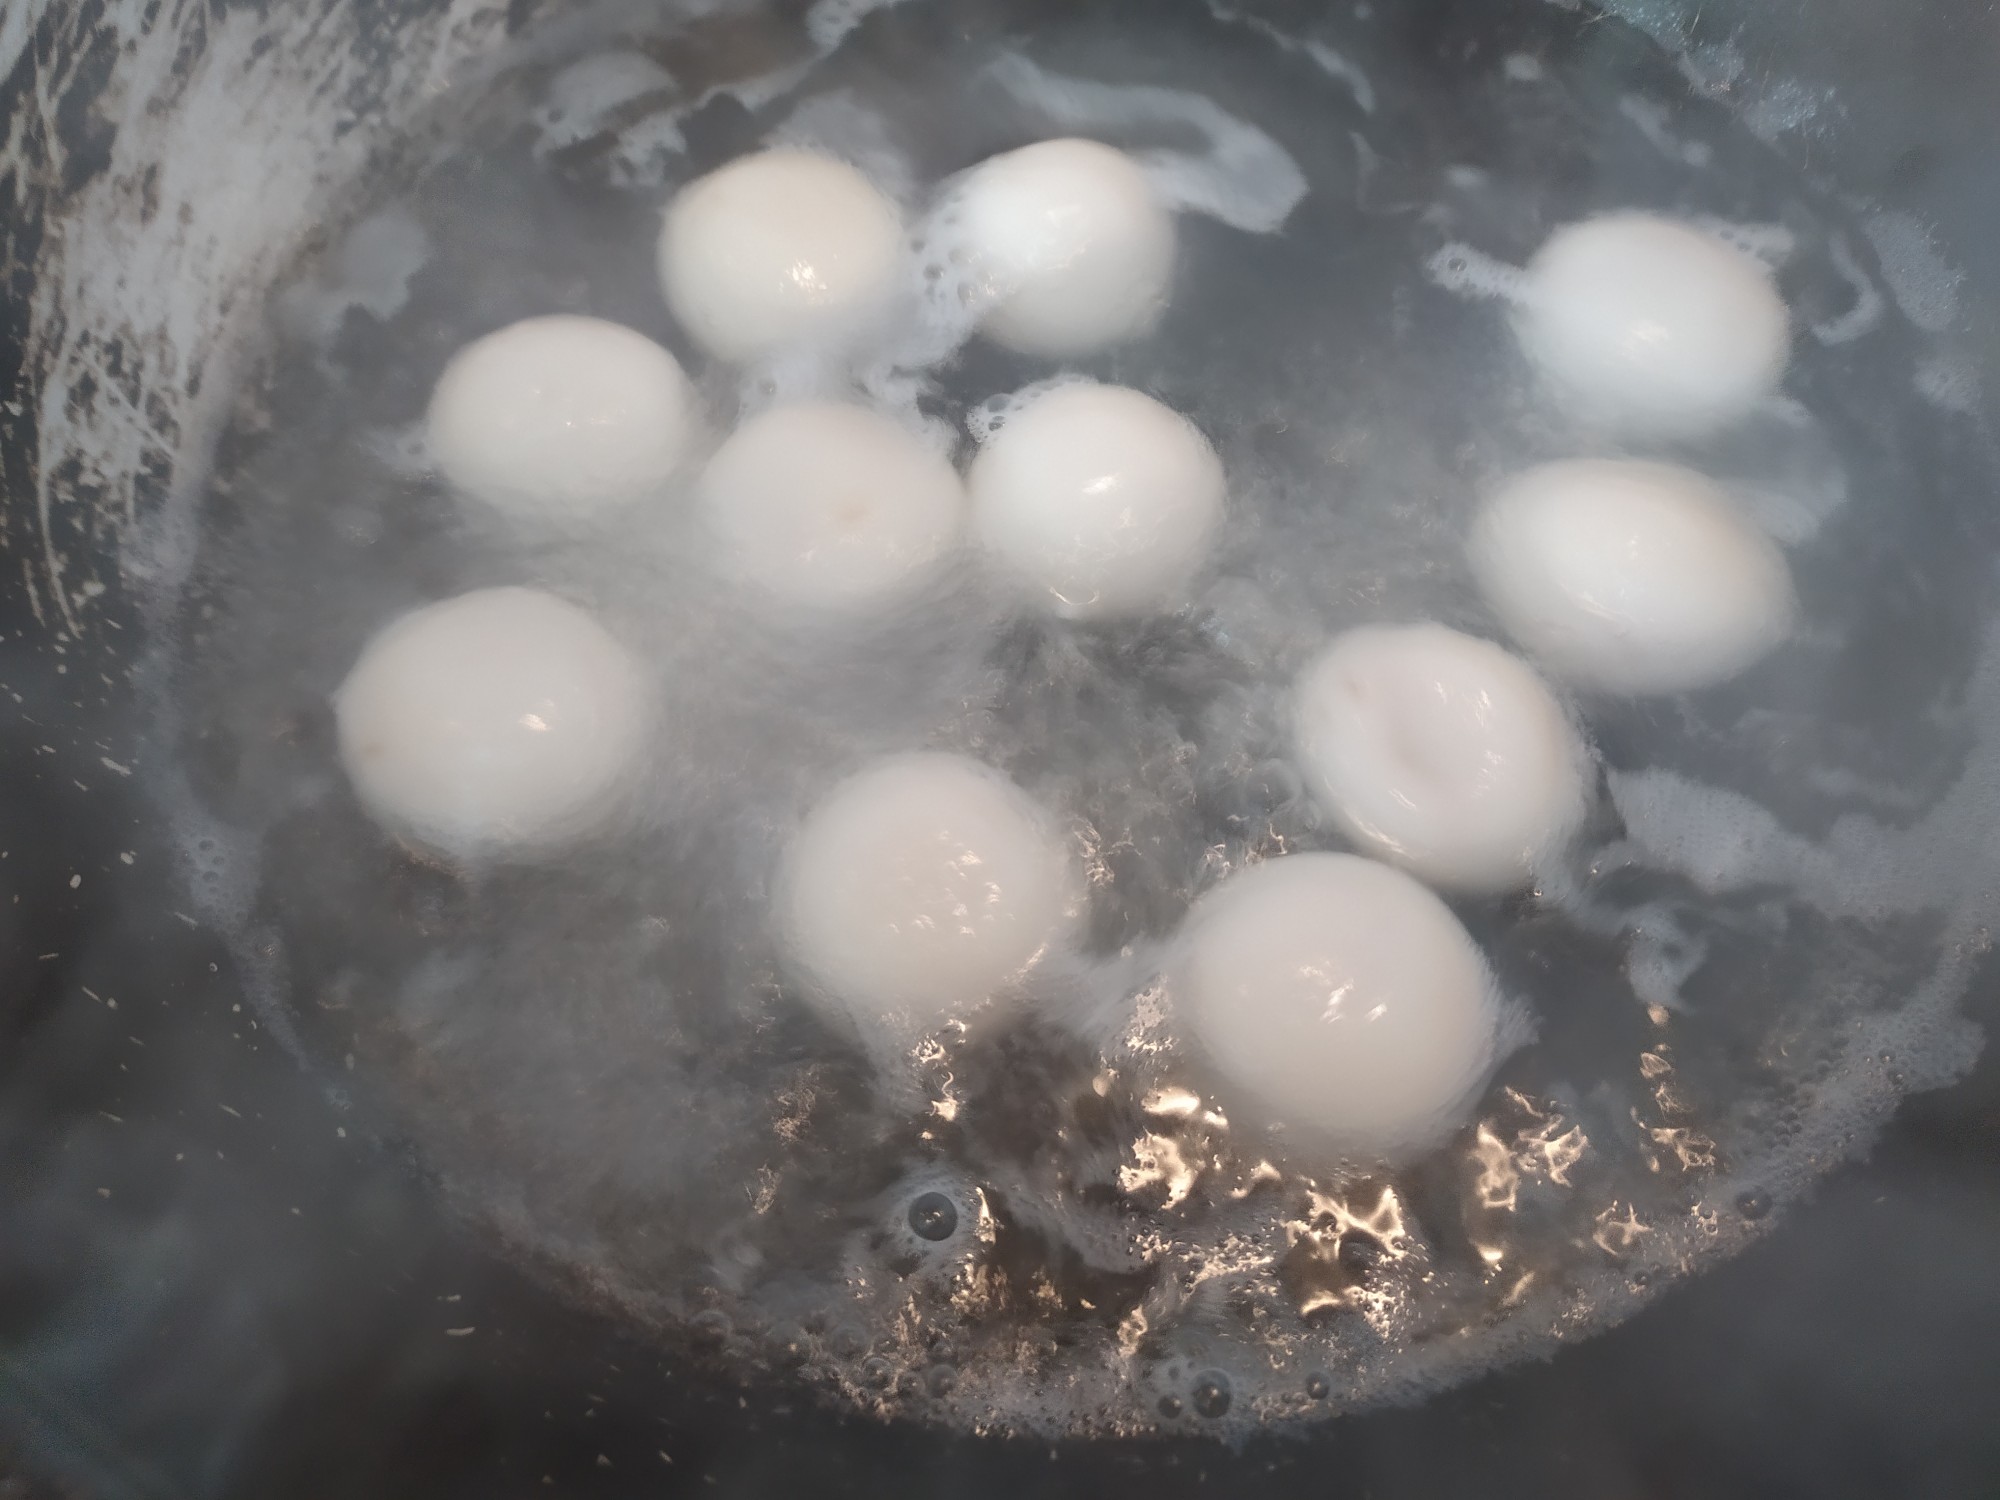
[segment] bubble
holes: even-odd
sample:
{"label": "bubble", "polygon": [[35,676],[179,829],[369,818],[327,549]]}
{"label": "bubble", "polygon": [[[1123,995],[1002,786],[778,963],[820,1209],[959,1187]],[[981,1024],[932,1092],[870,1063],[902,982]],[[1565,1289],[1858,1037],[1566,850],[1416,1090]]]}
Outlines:
{"label": "bubble", "polygon": [[1217,1371],[1207,1371],[1198,1376],[1191,1393],[1191,1405],[1200,1416],[1213,1420],[1225,1416],[1231,1408],[1233,1396],[1231,1384],[1227,1376]]}
{"label": "bubble", "polygon": [[808,1336],[803,1328],[796,1324],[788,1323],[776,1326],[770,1333],[770,1343],[778,1362],[784,1366],[795,1367],[805,1361],[810,1353],[810,1345]]}
{"label": "bubble", "polygon": [[1016,414],[1041,396],[1064,387],[1086,382],[1083,376],[1065,373],[1034,382],[1011,392],[991,395],[967,410],[965,417],[967,430],[977,444],[985,445]]}
{"label": "bubble", "polygon": [[1424,262],[1425,275],[1438,287],[1469,298],[1518,301],[1525,296],[1526,274],[1521,268],[1483,253],[1468,245],[1454,242],[1443,246]]}
{"label": "bubble", "polygon": [[1691,220],[1696,226],[1750,257],[1774,269],[1783,267],[1797,252],[1796,236],[1783,225],[1771,223],[1744,223],[1703,215]]}
{"label": "bubble", "polygon": [[1179,1397],[1171,1395],[1163,1395],[1157,1401],[1156,1408],[1162,1417],[1171,1420],[1179,1417],[1182,1410],[1182,1403]]}
{"label": "bubble", "polygon": [[870,1388],[880,1390],[888,1388],[892,1381],[895,1373],[894,1368],[890,1361],[881,1356],[873,1356],[864,1363],[861,1370],[861,1381]]}
{"label": "bubble", "polygon": [[1323,1373],[1315,1372],[1307,1377],[1305,1384],[1305,1391],[1309,1398],[1316,1401],[1323,1401],[1330,1395],[1332,1387],[1330,1379]]}
{"label": "bubble", "polygon": [[951,1237],[958,1225],[958,1209],[950,1198],[941,1192],[931,1191],[921,1195],[911,1202],[908,1212],[908,1220],[911,1230],[922,1239],[933,1242],[941,1242]]}
{"label": "bubble", "polygon": [[709,1345],[719,1345],[726,1341],[733,1330],[732,1321],[728,1314],[718,1309],[708,1309],[696,1315],[689,1323],[690,1334],[697,1342]]}
{"label": "bubble", "polygon": [[948,1364],[940,1364],[932,1367],[926,1376],[926,1386],[932,1396],[941,1399],[951,1395],[958,1385],[959,1377],[956,1368]]}
{"label": "bubble", "polygon": [[1762,1191],[1752,1190],[1740,1193],[1735,1203],[1737,1210],[1745,1220],[1755,1221],[1764,1218],[1769,1212],[1772,1206],[1770,1197]]}

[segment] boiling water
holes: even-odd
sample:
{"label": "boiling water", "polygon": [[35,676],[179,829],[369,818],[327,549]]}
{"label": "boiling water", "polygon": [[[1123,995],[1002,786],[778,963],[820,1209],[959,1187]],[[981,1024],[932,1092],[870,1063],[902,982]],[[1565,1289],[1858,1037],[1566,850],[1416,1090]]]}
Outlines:
{"label": "boiling water", "polygon": [[[1987,446],[1921,312],[1951,293],[1780,159],[1624,23],[1551,5],[1357,8],[1313,23],[1192,4],[838,7],[569,36],[447,115],[274,305],[274,353],[225,444],[180,632],[175,712],[191,878],[269,1007],[354,1117],[415,1151],[464,1212],[559,1282],[755,1379],[779,1374],[876,1413],[1036,1434],[1252,1429],[1424,1393],[1601,1327],[1760,1232],[1911,1090],[1950,1079],[1978,1043],[1954,1007],[1985,938],[2000,784],[2000,651],[1981,634]],[[1802,334],[1784,403],[1716,446],[1677,455],[1723,477],[1792,552],[1806,613],[1799,639],[1736,684],[1688,700],[1581,703],[1606,772],[1599,811],[1567,866],[1524,897],[1459,907],[1534,1030],[1450,1145],[1394,1173],[1316,1157],[1225,1100],[1178,1040],[1154,961],[1194,894],[1246,861],[1332,846],[1285,759],[1284,687],[1329,632],[1362,621],[1428,618],[1497,636],[1467,583],[1459,541],[1475,496],[1513,468],[1590,448],[1533,390],[1492,298],[1553,225],[1622,205],[1706,217],[1774,259]],[[587,536],[524,535],[454,502],[417,460],[416,425],[442,363],[465,341],[526,314],[576,310],[629,323],[673,348],[701,381],[713,424],[828,377],[808,368],[744,387],[700,363],[664,313],[651,264],[660,204],[674,186],[765,140],[803,141],[855,160],[917,217],[932,186],[994,151],[1062,132],[1098,135],[1137,153],[1183,210],[1175,302],[1158,336],[1070,369],[1155,393],[1213,436],[1232,480],[1228,535],[1187,609],[1104,628],[1018,619],[966,566],[887,623],[801,633],[705,575],[671,506]],[[361,816],[337,766],[328,698],[373,630],[417,603],[496,582],[533,582],[585,602],[650,665],[668,708],[633,816],[607,838],[546,863],[456,871],[396,845]],[[921,746],[963,750],[1002,768],[1063,819],[1091,882],[1087,944],[1014,1024],[875,1045],[829,1031],[788,985],[764,922],[776,858],[803,808],[869,755]],[[961,338],[940,253],[926,322],[858,378],[869,397],[966,453],[1022,387],[1064,372]]]}

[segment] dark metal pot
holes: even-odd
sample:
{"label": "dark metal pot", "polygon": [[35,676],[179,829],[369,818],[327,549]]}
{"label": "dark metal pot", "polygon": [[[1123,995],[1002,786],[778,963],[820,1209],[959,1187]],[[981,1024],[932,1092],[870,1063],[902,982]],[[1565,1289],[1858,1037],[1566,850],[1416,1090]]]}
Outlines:
{"label": "dark metal pot", "polygon": [[[323,1091],[242,1001],[238,963],[194,915],[159,809],[136,790],[149,710],[133,677],[189,558],[171,532],[201,485],[273,284],[446,89],[473,89],[523,33],[561,17],[552,2],[12,0],[0,17],[0,773],[0,1430],[0,1495],[269,1496],[580,1494],[1185,1494],[1962,1497],[2000,1489],[2000,1289],[1989,1269],[2000,1226],[2000,1081],[1989,1058],[1955,1088],[1916,1099],[1872,1151],[1754,1249],[1609,1334],[1407,1410],[1344,1418],[1312,1436],[1229,1449],[1183,1440],[1068,1447],[963,1438],[836,1417],[783,1390],[741,1390],[526,1278],[449,1218],[402,1147],[349,1135]],[[1782,150],[1845,193],[1929,227],[1939,256],[1965,268],[1957,306],[1939,315],[1969,361],[1991,369],[2000,285],[1990,248],[2000,231],[2000,11],[1978,0],[1796,0],[1760,5],[1631,0],[1606,8],[1702,66],[1726,42],[1739,65],[1704,82],[1750,111],[1814,103],[1775,134]],[[1450,0],[1377,0],[1413,38],[1449,38],[1466,18]],[[1979,1019],[2000,1010],[2000,969],[1986,962],[1969,1004]]]}

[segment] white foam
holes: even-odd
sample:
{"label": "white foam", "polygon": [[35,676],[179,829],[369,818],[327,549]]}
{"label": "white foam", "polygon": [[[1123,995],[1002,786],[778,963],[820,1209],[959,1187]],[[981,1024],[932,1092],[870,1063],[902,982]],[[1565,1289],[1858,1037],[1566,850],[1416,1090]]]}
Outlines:
{"label": "white foam", "polygon": [[1971,909],[2000,878],[2000,851],[1987,834],[2000,810],[2000,630],[1989,630],[1972,681],[1966,715],[1980,731],[1959,778],[1916,822],[1903,826],[1863,813],[1844,813],[1817,843],[1789,831],[1765,808],[1737,792],[1704,784],[1669,770],[1613,771],[1607,776],[1611,796],[1626,825],[1628,846],[1619,852],[1645,866],[1682,875],[1708,894],[1729,895],[1765,886],[1783,889],[1830,916],[1870,919],[1935,910]]}
{"label": "white foam", "polygon": [[1768,144],[1776,144],[1783,135],[1803,129],[1814,121],[1834,96],[1830,90],[1812,88],[1794,79],[1764,76],[1737,104],[1738,117],[1752,134]]}
{"label": "white foam", "polygon": [[[681,122],[719,98],[734,98],[748,111],[759,111],[798,89],[867,15],[901,0],[818,0],[804,20],[811,53],[760,73],[710,84],[696,95],[675,98],[620,129],[607,164],[608,179],[616,186],[631,189],[657,188],[672,180],[686,144]],[[556,76],[535,118],[542,132],[537,155],[591,138],[653,93],[666,94],[675,81],[643,54],[617,51],[586,58]]]}
{"label": "white foam", "polygon": [[1732,494],[1747,515],[1773,539],[1786,546],[1801,546],[1818,533],[1829,516],[1847,501],[1844,478],[1839,487],[1813,493],[1755,484],[1735,484],[1730,487]]}
{"label": "white foam", "polygon": [[590,139],[606,131],[619,114],[646,97],[672,94],[677,87],[671,75],[649,56],[632,50],[615,50],[590,55],[564,67],[550,79],[542,103],[529,117],[538,134],[533,153],[542,157]]}
{"label": "white foam", "polygon": [[990,75],[1018,100],[1064,130],[1077,133],[1140,136],[1165,128],[1192,130],[1207,143],[1201,151],[1127,146],[1148,174],[1165,203],[1176,210],[1201,213],[1249,233],[1269,234],[1281,228],[1307,190],[1306,178],[1292,157],[1271,136],[1194,92],[1147,85],[1116,85],[1064,76],[1045,69],[1020,54],[1007,54],[992,64]]}
{"label": "white foam", "polygon": [[1636,95],[1626,94],[1619,99],[1619,112],[1636,126],[1648,142],[1664,156],[1698,168],[1708,166],[1712,153],[1706,143],[1682,140],[1669,126],[1667,107],[1662,103]]}
{"label": "white foam", "polygon": [[1914,380],[1915,388],[1924,399],[1944,410],[1967,415],[1980,415],[1984,408],[1983,384],[1978,365],[1960,350],[1939,347],[1919,361]]}
{"label": "white foam", "polygon": [[989,396],[976,405],[968,408],[964,418],[967,429],[975,442],[983,446],[1002,428],[1011,417],[1046,393],[1076,384],[1088,383],[1088,377],[1066,372],[1030,384],[1013,391]]}
{"label": "white foam", "polygon": [[1919,328],[1936,334],[1954,327],[1961,318],[1960,296],[1965,274],[1947,263],[1938,251],[1929,228],[1912,215],[1897,209],[1876,213],[1863,220],[1863,230],[1877,254],[1883,276],[1900,311]]}
{"label": "white foam", "polygon": [[877,11],[890,8],[904,0],[816,0],[805,17],[805,28],[808,36],[823,54],[830,54],[870,15]]}
{"label": "white foam", "polygon": [[1423,262],[1426,277],[1445,290],[1472,298],[1520,303],[1527,296],[1527,275],[1522,268],[1488,255],[1462,242],[1450,242],[1436,251]]}
{"label": "white foam", "polygon": [[337,337],[350,311],[362,312],[380,322],[393,316],[407,303],[411,281],[428,261],[432,250],[428,235],[412,211],[396,204],[356,222],[325,258],[317,275],[290,284],[276,301],[278,318],[296,334],[326,351]]}
{"label": "white foam", "polygon": [[1633,857],[1648,867],[1680,874],[1708,895],[1732,894],[1765,885],[1828,888],[1834,871],[1822,850],[1786,831],[1766,809],[1738,792],[1695,783],[1675,772],[1662,770],[1612,771],[1606,777],[1612,800],[1624,822]]}
{"label": "white foam", "polygon": [[1349,89],[1362,112],[1372,114],[1377,107],[1373,86],[1364,71],[1343,53],[1320,41],[1308,38],[1302,44],[1304,52],[1323,72]]}
{"label": "white foam", "polygon": [[1731,40],[1682,48],[1677,20],[1644,11],[1644,0],[1618,0],[1610,8],[1662,40],[1676,54],[1676,63],[1681,76],[1698,92],[1713,98],[1730,96],[1745,79],[1748,64],[1741,50]]}
{"label": "white foam", "polygon": [[686,149],[686,140],[674,111],[649,114],[620,133],[608,163],[608,176],[613,185],[625,188],[655,187],[666,182],[677,160]]}
{"label": "white foam", "polygon": [[1829,239],[1829,258],[1835,270],[1853,291],[1853,299],[1847,311],[1831,318],[1815,322],[1810,330],[1822,343],[1833,346],[1854,342],[1879,326],[1886,310],[1886,301],[1872,279],[1855,259],[1846,236],[1836,233]]}
{"label": "white foam", "polygon": [[1797,240],[1793,232],[1782,224],[1738,221],[1705,214],[1689,216],[1688,223],[1731,246],[1774,271],[1781,269],[1790,262],[1797,250]]}
{"label": "white foam", "polygon": [[1644,1005],[1660,1007],[1672,1013],[1687,1009],[1681,989],[1706,961],[1710,947],[1705,939],[1688,935],[1665,905],[1652,905],[1630,912],[1621,925],[1629,938],[1625,961],[1626,977],[1635,997]]}

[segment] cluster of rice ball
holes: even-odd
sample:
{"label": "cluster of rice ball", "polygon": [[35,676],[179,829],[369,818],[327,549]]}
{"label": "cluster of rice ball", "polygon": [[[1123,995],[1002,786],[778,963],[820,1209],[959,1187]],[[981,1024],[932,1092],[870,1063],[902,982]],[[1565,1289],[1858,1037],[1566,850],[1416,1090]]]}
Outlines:
{"label": "cluster of rice ball", "polygon": [[[1575,835],[1591,804],[1596,769],[1561,683],[1581,693],[1674,694],[1740,673],[1790,633],[1795,606],[1785,559],[1704,476],[1668,464],[1588,456],[1529,469],[1490,494],[1467,539],[1472,575],[1520,652],[1425,621],[1363,625],[1328,642],[1293,685],[1294,757],[1311,796],[1356,852],[1284,855],[1229,875],[1190,910],[1168,961],[1175,1019],[1187,1041],[1255,1111],[1341,1153],[1387,1155],[1428,1145],[1455,1126],[1496,1065],[1504,1013],[1484,956],[1440,896],[1490,896],[1526,887]],[[461,349],[437,383],[426,420],[430,460],[457,495],[525,527],[584,527],[640,506],[686,507],[715,571],[803,621],[887,613],[968,551],[1029,608],[1074,621],[1131,617],[1185,606],[1226,517],[1228,482],[1212,444],[1189,420],[1139,390],[1078,380],[1030,388],[961,474],[915,425],[860,403],[801,400],[749,416],[712,447],[695,388],[671,352],[631,329],[585,316],[515,322]],[[368,643],[336,697],[341,756],[362,805],[397,835],[459,859],[531,858],[614,821],[661,712],[646,671],[586,609],[530,587],[463,593],[395,620]],[[1083,890],[1074,858],[1050,811],[978,760],[911,747],[839,781],[796,828],[774,889],[771,923],[809,999],[841,1026],[918,1032],[1016,1003],[1038,964],[1075,944]],[[1558,399],[1616,439],[1699,440],[1774,393],[1788,357],[1788,314],[1764,267],[1715,237],[1661,218],[1621,213],[1560,229],[1530,264],[1515,329]],[[666,208],[657,261],[667,308],[707,358],[747,371],[810,351],[858,350],[907,313],[911,238],[899,206],[850,164],[777,148],[740,158],[681,189]],[[1105,144],[1064,138],[989,158],[950,187],[956,231],[969,253],[981,336],[1054,361],[1149,334],[1169,303],[1176,225],[1137,162]]]}

